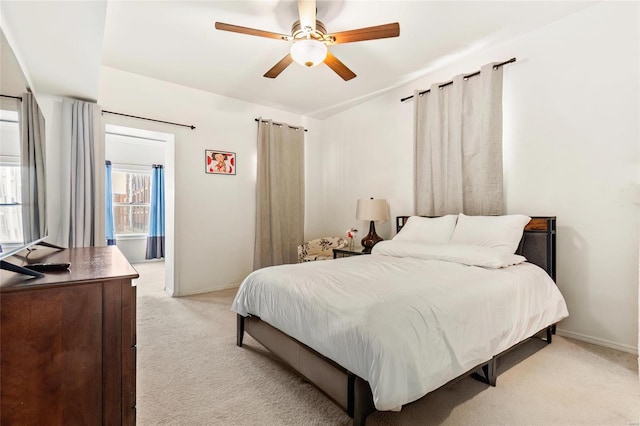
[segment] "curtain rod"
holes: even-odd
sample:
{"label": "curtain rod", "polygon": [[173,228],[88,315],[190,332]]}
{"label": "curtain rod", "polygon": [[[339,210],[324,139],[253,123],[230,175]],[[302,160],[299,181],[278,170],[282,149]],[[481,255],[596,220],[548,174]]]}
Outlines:
{"label": "curtain rod", "polygon": [[[273,124],[280,126],[284,125],[284,123],[273,122]],[[298,129],[297,127],[289,126],[288,126],[289,128],[294,129]],[[261,120],[257,118],[253,119],[257,122],[258,122]],[[308,130],[303,128],[304,132],[307,132]],[[262,122],[269,122],[266,120],[262,120]]]}
{"label": "curtain rod", "polygon": [[[115,115],[123,116],[133,118],[150,121],[173,125],[177,126],[186,127],[192,129],[192,130],[196,128],[194,125],[188,125],[171,122],[142,117],[104,110],[101,112],[104,113]],[[0,94],[0,97],[11,98],[16,99],[22,101],[22,97]]]}
{"label": "curtain rod", "polygon": [[0,94],[0,97],[2,97],[16,99],[22,101],[22,97],[17,96],[13,96],[9,95]]}
{"label": "curtain rod", "polygon": [[186,127],[192,129],[192,130],[196,128],[194,125],[188,125],[171,122],[154,119],[131,115],[120,113],[104,110],[101,112],[109,114],[122,116],[127,117],[156,122],[173,125],[176,126]]}
{"label": "curtain rod", "polygon": [[[496,69],[504,65],[511,63],[516,62],[516,58],[512,58],[508,60],[497,64],[493,66],[493,69]],[[476,71],[476,72],[463,76],[464,80],[465,79],[476,76],[480,74],[480,71]],[[453,80],[452,80],[438,86],[440,89],[447,86],[453,84]],[[401,103],[414,97],[413,95],[400,99]],[[419,95],[422,95],[431,91],[428,89],[420,92],[419,91]]]}

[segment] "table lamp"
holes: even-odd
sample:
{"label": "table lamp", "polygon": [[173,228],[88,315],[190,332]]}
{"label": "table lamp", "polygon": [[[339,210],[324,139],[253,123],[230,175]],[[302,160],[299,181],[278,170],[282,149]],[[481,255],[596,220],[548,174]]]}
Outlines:
{"label": "table lamp", "polygon": [[376,234],[374,221],[384,221],[389,219],[388,209],[386,200],[382,199],[358,199],[357,203],[356,216],[356,220],[370,221],[369,233],[361,241],[361,243],[364,248],[363,252],[370,252],[374,245],[383,239]]}

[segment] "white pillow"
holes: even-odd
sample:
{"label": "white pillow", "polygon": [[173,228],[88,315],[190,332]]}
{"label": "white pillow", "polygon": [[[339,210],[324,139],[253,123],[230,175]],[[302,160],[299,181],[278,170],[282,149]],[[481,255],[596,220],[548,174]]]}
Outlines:
{"label": "white pillow", "polygon": [[372,254],[399,257],[410,257],[427,260],[436,260],[457,263],[472,266],[476,266],[493,269],[504,268],[510,266],[519,264],[526,261],[525,257],[518,255],[507,253],[499,249],[474,245],[448,244],[426,244],[413,241],[382,241],[373,247]]}
{"label": "white pillow", "polygon": [[429,244],[443,244],[449,242],[455,227],[458,215],[448,215],[435,218],[430,218],[415,216],[410,217],[397,235],[392,239],[402,241],[412,241],[421,242]]}
{"label": "white pillow", "polygon": [[482,216],[467,216],[461,213],[458,218],[457,224],[450,241],[453,244],[468,244],[495,248],[511,254],[515,253],[523,234],[524,227],[532,219],[524,215]]}

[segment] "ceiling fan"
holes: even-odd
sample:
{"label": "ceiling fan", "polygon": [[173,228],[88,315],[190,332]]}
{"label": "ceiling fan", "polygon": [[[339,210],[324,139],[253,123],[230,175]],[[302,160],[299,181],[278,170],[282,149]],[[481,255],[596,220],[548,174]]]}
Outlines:
{"label": "ceiling fan", "polygon": [[328,34],[325,25],[320,21],[316,20],[316,0],[297,0],[299,19],[293,23],[291,35],[287,35],[229,24],[219,22],[215,22],[215,29],[293,42],[289,53],[263,75],[268,78],[275,78],[288,66],[294,61],[306,67],[312,67],[324,62],[345,81],[351,80],[357,75],[345,65],[328,50],[327,46],[338,44],[394,37],[398,37],[400,32],[399,23],[393,23]]}

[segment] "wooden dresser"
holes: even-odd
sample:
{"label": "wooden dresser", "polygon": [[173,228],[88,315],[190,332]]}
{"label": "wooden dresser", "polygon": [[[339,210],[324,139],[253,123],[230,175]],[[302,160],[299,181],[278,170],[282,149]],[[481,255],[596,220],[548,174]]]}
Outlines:
{"label": "wooden dresser", "polygon": [[71,262],[70,270],[62,272],[47,272],[44,278],[33,278],[0,270],[0,425],[135,425],[136,337],[136,289],[131,280],[139,275],[117,248],[113,247],[74,248],[60,251],[39,247],[25,258],[15,256],[6,260],[21,266],[31,263],[56,262]]}

